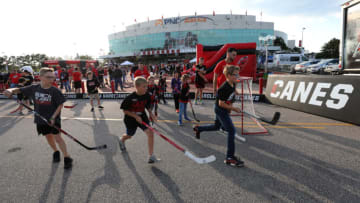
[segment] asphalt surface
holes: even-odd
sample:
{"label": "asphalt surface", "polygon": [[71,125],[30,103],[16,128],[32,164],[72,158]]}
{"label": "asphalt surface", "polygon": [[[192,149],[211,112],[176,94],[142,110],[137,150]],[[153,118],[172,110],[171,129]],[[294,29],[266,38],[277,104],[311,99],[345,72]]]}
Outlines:
{"label": "asphalt surface", "polygon": [[[155,153],[162,161],[151,165],[147,163],[147,140],[145,134],[139,130],[133,138],[126,143],[127,152],[123,153],[119,150],[118,137],[124,133],[123,114],[119,109],[120,101],[103,101],[105,109],[101,111],[96,108],[95,113],[90,113],[90,106],[87,100],[82,100],[74,109],[62,109],[63,128],[82,142],[90,146],[107,144],[109,149],[98,151],[88,151],[63,135],[74,162],[74,168],[68,172],[63,169],[63,163],[52,164],[52,152],[44,137],[37,136],[32,115],[20,116],[8,113],[18,107],[14,101],[0,99],[0,202],[7,202],[360,202],[360,140],[359,127],[349,124],[266,104],[255,104],[256,111],[262,116],[271,117],[276,110],[283,114],[277,126],[264,125],[270,134],[248,135],[246,144],[236,141],[236,154],[245,160],[246,168],[236,168],[225,165],[223,161],[226,151],[226,136],[217,132],[201,133],[201,140],[195,140],[190,122],[181,127],[176,126],[177,117],[172,102],[167,105],[160,105],[159,121],[154,127],[187,150],[200,157],[215,155],[217,160],[209,164],[199,165],[186,157],[174,147],[159,137],[155,135]],[[203,106],[195,106],[198,117],[203,124],[213,122],[213,101],[207,101]],[[257,131],[261,129],[247,119],[245,123],[245,131]],[[240,127],[240,117],[234,117],[235,124]],[[192,117],[190,108],[187,114]],[[242,130],[238,126],[238,134]],[[70,104],[76,101],[67,101]]]}

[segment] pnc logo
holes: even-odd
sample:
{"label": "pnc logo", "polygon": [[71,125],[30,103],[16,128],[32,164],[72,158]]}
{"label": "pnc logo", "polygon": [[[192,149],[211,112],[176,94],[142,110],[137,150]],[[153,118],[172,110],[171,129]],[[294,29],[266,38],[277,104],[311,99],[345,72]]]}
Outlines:
{"label": "pnc logo", "polygon": [[353,93],[354,89],[353,84],[339,84],[333,85],[332,83],[320,82],[298,82],[296,90],[296,81],[289,81],[288,80],[286,84],[283,80],[276,80],[273,85],[271,90],[270,97],[275,98],[282,100],[288,100],[288,101],[304,103],[315,106],[321,106],[325,104],[327,108],[339,110],[345,107],[349,100],[349,96]]}

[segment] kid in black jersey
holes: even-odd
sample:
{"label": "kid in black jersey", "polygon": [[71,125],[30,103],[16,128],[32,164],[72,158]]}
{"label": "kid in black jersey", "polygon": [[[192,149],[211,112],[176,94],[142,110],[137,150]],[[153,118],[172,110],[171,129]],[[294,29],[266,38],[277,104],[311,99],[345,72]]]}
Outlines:
{"label": "kid in black jersey", "polygon": [[153,163],[157,160],[153,153],[154,143],[154,139],[153,132],[144,125],[143,126],[142,122],[149,124],[149,120],[145,112],[146,108],[148,112],[150,117],[153,121],[157,121],[156,116],[153,115],[150,109],[151,102],[151,98],[147,91],[147,80],[143,77],[140,76],[135,78],[134,84],[136,91],[131,94],[124,99],[120,107],[123,111],[125,115],[124,121],[126,128],[126,134],[123,135],[119,141],[120,150],[124,151],[126,150],[125,141],[131,138],[135,134],[138,127],[144,131],[148,137],[148,150],[149,156],[148,163]]}
{"label": "kid in black jersey", "polygon": [[236,89],[235,89],[237,78],[240,68],[236,66],[230,65],[226,65],[222,73],[226,76],[226,81],[222,85],[217,91],[216,99],[215,108],[214,107],[216,117],[215,119],[215,123],[210,125],[204,126],[194,126],[194,130],[196,134],[196,138],[200,140],[200,133],[204,131],[218,131],[222,126],[228,133],[228,147],[226,157],[224,161],[225,164],[233,166],[243,167],[245,163],[235,156],[235,144],[234,142],[236,130],[230,116],[230,112],[233,111],[240,113],[242,111],[238,108],[232,106],[235,99]]}

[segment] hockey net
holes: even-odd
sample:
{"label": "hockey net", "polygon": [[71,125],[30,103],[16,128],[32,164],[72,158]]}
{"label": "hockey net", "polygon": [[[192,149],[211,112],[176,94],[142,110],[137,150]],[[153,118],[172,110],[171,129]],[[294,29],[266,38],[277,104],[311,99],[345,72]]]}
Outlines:
{"label": "hockey net", "polygon": [[[241,111],[243,111],[256,115],[256,114],[253,102],[254,101],[252,87],[252,78],[250,77],[239,77],[238,80],[236,87],[237,92],[241,94],[236,96],[236,101],[235,105],[240,107]],[[260,134],[264,134],[268,133],[268,132],[257,119],[247,116],[244,115],[244,113],[239,113],[237,114],[232,114],[232,116],[236,116],[240,117],[240,126],[236,125],[237,127],[241,127],[241,132],[243,135]]]}

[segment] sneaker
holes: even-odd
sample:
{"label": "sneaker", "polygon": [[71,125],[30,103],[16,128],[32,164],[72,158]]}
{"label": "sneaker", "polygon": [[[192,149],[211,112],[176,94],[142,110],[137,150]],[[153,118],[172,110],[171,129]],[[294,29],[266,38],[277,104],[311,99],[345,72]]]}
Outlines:
{"label": "sneaker", "polygon": [[179,109],[176,109],[176,113],[179,113]]}
{"label": "sneaker", "polygon": [[121,151],[126,151],[126,147],[124,142],[120,139],[119,140],[119,146]]}
{"label": "sneaker", "polygon": [[60,153],[61,152],[57,151],[53,153],[53,163],[57,163],[60,162]]}
{"label": "sneaker", "polygon": [[185,120],[191,122],[192,120],[188,118],[184,118]]}
{"label": "sneaker", "polygon": [[196,124],[193,128],[194,132],[195,130],[195,135],[196,139],[200,139],[200,133],[198,129],[198,127]]}
{"label": "sneaker", "polygon": [[103,109],[104,107],[100,105],[101,106],[98,106],[99,109]]}
{"label": "sneaker", "polygon": [[21,111],[17,113],[20,115],[24,115],[25,114]]}
{"label": "sneaker", "polygon": [[72,168],[72,165],[73,159],[69,157],[64,157],[64,169],[68,169]]}
{"label": "sneaker", "polygon": [[201,100],[199,100],[199,104],[202,105],[203,103],[203,101]]}
{"label": "sneaker", "polygon": [[194,103],[196,106],[198,103],[196,99]]}
{"label": "sneaker", "polygon": [[94,112],[94,108],[91,108],[91,112]]}
{"label": "sneaker", "polygon": [[182,121],[178,121],[178,125],[180,126],[184,126],[183,125]]}
{"label": "sneaker", "polygon": [[225,164],[238,167],[244,167],[244,162],[239,159],[241,158],[238,158],[234,156],[230,158],[226,158],[224,161]]}
{"label": "sneaker", "polygon": [[156,157],[154,154],[150,156],[148,160],[149,165],[150,164],[160,161],[160,159],[156,158]]}

